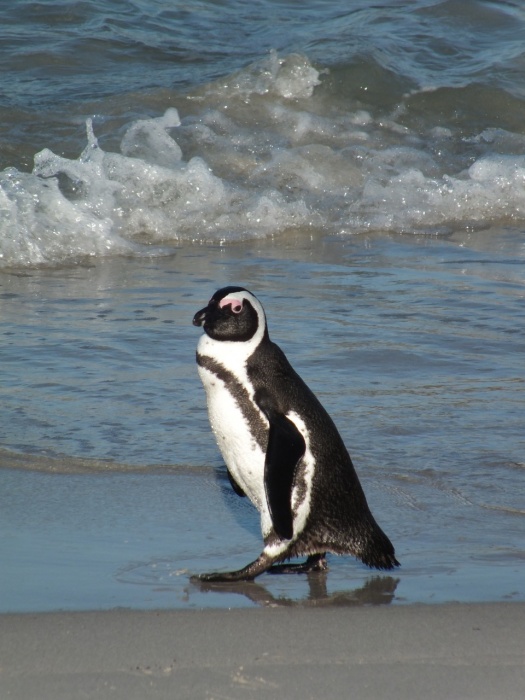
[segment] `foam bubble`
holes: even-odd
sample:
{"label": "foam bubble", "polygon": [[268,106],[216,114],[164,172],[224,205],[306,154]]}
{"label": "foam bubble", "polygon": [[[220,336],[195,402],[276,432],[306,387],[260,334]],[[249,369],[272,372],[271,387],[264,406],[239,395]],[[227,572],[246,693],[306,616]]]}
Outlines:
{"label": "foam bubble", "polygon": [[170,167],[182,161],[182,151],[174,139],[169,136],[167,130],[180,126],[180,119],[176,109],[170,107],[161,118],[137,121],[128,129],[121,142],[121,150],[124,155],[139,158],[145,162]]}
{"label": "foam bubble", "polygon": [[276,92],[280,95],[288,99],[302,99],[311,97],[315,86],[320,85],[319,75],[318,71],[314,69],[306,58],[297,54],[293,54],[285,58],[279,58],[276,52],[272,50],[269,61],[271,81]]}
{"label": "foam bubble", "polygon": [[268,56],[227,78],[219,81],[205,88],[205,96],[225,96],[229,99],[240,97],[247,103],[253,95],[266,95],[272,97],[280,97],[290,100],[306,99],[311,97],[316,86],[320,84],[320,75],[305,56],[293,53],[286,56],[279,56],[275,50],[271,50]]}

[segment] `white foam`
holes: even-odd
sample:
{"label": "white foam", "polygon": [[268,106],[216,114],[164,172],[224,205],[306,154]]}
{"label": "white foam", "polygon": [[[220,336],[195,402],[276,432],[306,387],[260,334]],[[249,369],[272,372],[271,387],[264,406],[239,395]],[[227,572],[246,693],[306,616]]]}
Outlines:
{"label": "white foam", "polygon": [[169,167],[176,165],[182,160],[182,151],[174,139],[170,137],[167,130],[181,125],[177,109],[169,108],[161,118],[137,121],[128,129],[121,142],[121,150],[124,155],[139,158],[148,163]]}
{"label": "white foam", "polygon": [[315,87],[320,84],[319,73],[311,64],[305,56],[293,53],[286,56],[279,56],[275,50],[271,50],[268,56],[227,78],[219,81],[207,87],[205,91],[205,95],[223,95],[230,99],[237,96],[248,102],[253,95],[263,95],[276,96],[291,100],[306,99],[312,96]]}
{"label": "white foam", "polygon": [[[0,175],[0,266],[11,266],[46,264],[85,256],[138,251],[139,247],[133,242],[172,242],[181,240],[214,241],[268,235],[290,227],[307,224],[310,216],[303,199],[289,201],[282,193],[271,187],[247,187],[215,175],[205,159],[198,155],[184,162],[181,149],[169,132],[181,123],[175,110],[171,109],[158,119],[141,120],[131,125],[122,139],[122,153],[107,153],[98,145],[90,119],[87,124],[88,144],[77,160],[61,157],[46,149],[36,154],[33,173],[25,174],[12,169]],[[235,139],[231,133],[220,144],[222,154],[235,147]],[[232,163],[233,174],[239,167]]]}
{"label": "white foam", "polygon": [[[109,214],[113,208],[115,189],[102,173],[96,140],[93,136],[78,161],[71,161],[57,156],[45,149],[35,157],[35,172],[31,174],[21,173],[14,169],[5,170],[0,176],[0,267],[50,264],[77,257],[106,255],[110,252],[132,252],[133,246],[116,234]],[[54,174],[63,173],[70,179],[72,198],[65,196]]]}
{"label": "white foam", "polygon": [[490,127],[466,140],[449,128],[429,122],[417,132],[401,123],[410,107],[402,102],[388,118],[377,118],[348,99],[342,102],[335,91],[332,103],[329,91],[317,92],[322,76],[305,57],[295,54],[283,57],[274,53],[227,78],[199,89],[187,97],[193,113],[181,118],[172,106],[163,115],[129,124],[121,140],[120,153],[105,152],[87,121],[87,145],[77,159],[64,158],[46,149],[36,155],[33,173],[22,173],[12,168],[0,173],[0,266],[51,264],[76,257],[142,252],[146,246],[183,241],[226,243],[235,240],[275,235],[291,228],[345,234],[376,230],[395,232],[431,232],[525,220],[524,157],[525,137]]}
{"label": "white foam", "polygon": [[397,231],[439,230],[445,227],[449,229],[489,222],[516,222],[525,218],[525,159],[520,156],[491,155],[478,159],[468,169],[455,176],[444,174],[438,177],[428,176],[418,168],[409,167],[382,180],[376,177],[369,178],[365,184],[361,198],[349,207],[354,231],[375,229]]}

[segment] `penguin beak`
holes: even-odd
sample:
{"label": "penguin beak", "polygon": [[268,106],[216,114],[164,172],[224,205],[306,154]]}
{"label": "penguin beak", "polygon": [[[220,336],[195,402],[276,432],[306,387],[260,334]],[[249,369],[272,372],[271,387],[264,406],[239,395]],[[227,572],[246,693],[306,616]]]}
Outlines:
{"label": "penguin beak", "polygon": [[205,307],[196,313],[192,320],[193,325],[198,327],[203,325],[204,324],[209,307]]}

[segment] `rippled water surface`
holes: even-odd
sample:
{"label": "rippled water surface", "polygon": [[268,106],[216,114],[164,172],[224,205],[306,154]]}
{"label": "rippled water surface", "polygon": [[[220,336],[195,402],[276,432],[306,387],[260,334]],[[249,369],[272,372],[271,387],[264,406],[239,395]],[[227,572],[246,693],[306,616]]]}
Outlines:
{"label": "rippled water surface", "polygon": [[[132,607],[191,607],[266,604],[349,604],[524,599],[525,469],[524,391],[525,311],[524,11],[522,3],[457,2],[317,3],[167,3],[138,1],[15,3],[0,7],[0,31],[6,51],[0,114],[0,532],[2,611]],[[207,591],[189,583],[189,573],[243,566],[262,549],[257,513],[231,491],[208,425],[193,355],[199,334],[190,319],[216,289],[231,282],[249,287],[265,305],[271,334],[332,415],[347,444],[376,517],[395,544],[402,567],[392,576],[378,576],[349,558],[331,558],[328,577],[260,577],[257,584]]]}

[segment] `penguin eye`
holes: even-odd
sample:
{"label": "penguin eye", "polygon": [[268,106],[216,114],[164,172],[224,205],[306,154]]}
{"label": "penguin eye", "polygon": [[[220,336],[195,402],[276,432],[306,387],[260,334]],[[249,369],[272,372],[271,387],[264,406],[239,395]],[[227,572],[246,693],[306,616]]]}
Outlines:
{"label": "penguin eye", "polygon": [[224,299],[220,300],[219,305],[220,309],[230,305],[233,313],[238,314],[242,311],[243,307],[242,301],[231,297],[225,297]]}

